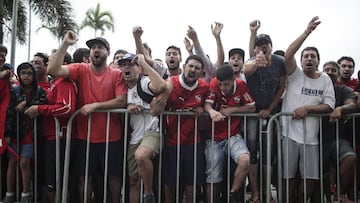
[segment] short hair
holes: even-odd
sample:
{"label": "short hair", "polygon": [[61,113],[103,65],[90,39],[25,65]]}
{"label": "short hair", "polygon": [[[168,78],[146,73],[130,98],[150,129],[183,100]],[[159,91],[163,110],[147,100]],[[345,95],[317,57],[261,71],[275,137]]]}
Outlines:
{"label": "short hair", "polygon": [[49,60],[49,58],[48,54],[41,52],[37,52],[34,56],[34,57],[37,56],[44,59],[43,60],[43,61],[46,66]]}
{"label": "short hair", "polygon": [[150,57],[152,57],[152,51],[148,44],[147,43],[143,43],[144,48],[146,49]]}
{"label": "short hair", "polygon": [[72,57],[71,56],[67,51],[64,58],[64,63],[67,64],[73,63],[72,62]]}
{"label": "short hair", "polygon": [[239,54],[241,56],[243,61],[244,61],[244,59],[245,53],[243,49],[239,48],[234,48],[230,50],[228,56],[229,54],[229,59],[235,54]]}
{"label": "short hair", "polygon": [[353,58],[349,56],[343,56],[339,59],[338,59],[337,63],[339,64],[344,60],[351,61],[352,62],[354,67],[355,67],[355,62]]}
{"label": "short hair", "polygon": [[78,50],[77,48],[73,54],[73,63],[79,63],[84,62],[83,59],[84,57],[89,58],[90,54],[90,50],[87,48],[78,48]]}
{"label": "short hair", "polygon": [[188,56],[188,57],[185,62],[185,64],[189,64],[187,63],[191,60],[196,60],[201,63],[201,69],[205,68],[204,67],[204,63],[201,57],[197,55],[192,55]]}
{"label": "short hair", "polygon": [[180,56],[181,56],[181,49],[180,48],[175,46],[176,45],[171,45],[165,50],[168,51],[170,49],[174,49],[178,51]]}
{"label": "short hair", "polygon": [[276,55],[283,56],[284,57],[285,56],[285,52],[282,50],[276,50],[276,52],[275,50],[273,54]]}
{"label": "short hair", "polygon": [[228,64],[224,64],[222,65],[218,68],[216,73],[216,77],[218,81],[224,81],[234,79],[234,72],[232,66]]}
{"label": "short hair", "polygon": [[114,53],[113,58],[114,59],[116,58],[114,57],[118,54],[127,54],[128,52],[128,51],[121,49],[119,49]]}
{"label": "short hair", "polygon": [[7,54],[8,52],[7,47],[6,47],[2,45],[0,45],[0,52]]}
{"label": "short hair", "polygon": [[336,68],[339,72],[340,67],[338,63],[334,61],[329,61],[323,64],[323,68],[325,68],[325,66],[330,65],[335,66],[333,67],[337,67]]}
{"label": "short hair", "polygon": [[303,53],[306,51],[315,51],[316,52],[318,61],[320,61],[320,55],[318,49],[315,47],[307,47],[303,49],[301,53],[301,60],[303,56]]}

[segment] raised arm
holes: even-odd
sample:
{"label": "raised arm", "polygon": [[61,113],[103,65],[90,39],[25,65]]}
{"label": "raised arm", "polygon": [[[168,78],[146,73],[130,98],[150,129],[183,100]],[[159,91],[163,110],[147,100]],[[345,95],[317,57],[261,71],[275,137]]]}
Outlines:
{"label": "raised arm", "polygon": [[187,37],[185,37],[183,43],[184,41],[184,44],[189,56],[194,55],[193,50],[193,46],[190,41]]}
{"label": "raised arm", "polygon": [[50,59],[48,66],[48,74],[50,74],[55,77],[61,77],[68,78],[69,76],[69,70],[64,66],[63,65],[64,58],[66,54],[68,47],[74,44],[78,41],[78,38],[75,32],[71,31],[68,31],[65,36],[60,46]]}
{"label": "raised arm", "polygon": [[133,36],[135,41],[136,49],[136,53],[139,54],[143,54],[145,57],[146,62],[151,66],[153,66],[154,62],[150,56],[149,53],[147,53],[143,44],[141,37],[143,33],[143,31],[141,27],[139,26],[135,26],[133,29]]}
{"label": "raised arm", "polygon": [[160,93],[164,91],[166,87],[166,84],[164,79],[147,63],[143,55],[142,54],[138,54],[133,60],[137,60],[139,64],[142,68],[144,73],[149,76],[151,83],[150,81],[149,87],[153,93]]}
{"label": "raised arm", "polygon": [[305,40],[310,34],[313,30],[315,30],[317,26],[321,23],[318,16],[316,16],[311,19],[311,20],[308,24],[308,25],[305,31],[293,42],[292,42],[288,48],[285,53],[285,65],[287,74],[290,75],[295,71],[297,66],[296,63],[295,57],[294,57],[296,53],[299,49]]}
{"label": "raised arm", "polygon": [[224,50],[220,35],[223,27],[223,24],[218,22],[215,22],[215,26],[211,25],[212,34],[214,35],[216,41],[217,51],[217,61],[215,62],[215,66],[218,67],[219,67],[224,64],[225,57],[224,54]]}
{"label": "raised arm", "polygon": [[202,48],[196,32],[195,29],[190,26],[188,26],[187,35],[192,41],[193,42],[193,46],[195,50],[195,54],[196,54],[201,57],[204,62],[204,67],[203,69],[204,71],[207,75],[207,79],[204,80],[209,80],[214,77],[216,73],[216,69],[212,63],[209,58],[205,53]]}
{"label": "raised arm", "polygon": [[250,22],[250,32],[251,36],[250,34],[249,47],[249,54],[250,58],[254,56],[255,56],[254,48],[255,44],[255,39],[257,34],[257,30],[260,28],[261,24],[259,20],[254,20]]}

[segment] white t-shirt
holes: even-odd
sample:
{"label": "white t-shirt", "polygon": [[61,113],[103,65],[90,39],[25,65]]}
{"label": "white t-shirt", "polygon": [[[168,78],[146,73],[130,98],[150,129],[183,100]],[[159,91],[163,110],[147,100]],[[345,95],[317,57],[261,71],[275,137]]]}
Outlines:
{"label": "white t-shirt", "polygon": [[[327,104],[332,108],[334,108],[335,102],[335,97],[334,88],[331,80],[329,76],[325,73],[321,73],[320,77],[313,79],[306,76],[300,68],[296,68],[293,74],[288,76],[287,81],[286,93],[283,101],[282,108],[282,112],[293,112],[296,108],[308,105]],[[303,126],[304,121],[303,119],[299,120],[292,120],[292,118],[287,116],[282,116],[281,119],[283,125],[282,130],[282,135],[285,136],[288,132],[288,137],[293,140],[299,143],[303,143],[310,144],[314,145],[319,144],[318,136],[319,130],[319,120],[322,117],[306,117],[305,122],[305,126],[306,130],[305,134],[306,140],[304,138]]]}
{"label": "white t-shirt", "polygon": [[[142,113],[137,115],[133,114],[130,115],[130,124],[133,130],[132,134],[131,132],[130,144],[136,144],[141,140],[144,135],[145,131],[159,131],[159,124],[158,126],[159,121],[158,117],[150,115],[149,113]],[[145,111],[150,109],[150,104],[142,100],[139,95],[137,91],[137,85],[136,85],[130,89],[128,89],[127,98],[127,103],[130,104],[135,104],[142,107]],[[140,81],[142,90],[147,93],[153,95],[152,91],[149,88],[149,86],[150,80],[148,76],[143,76]]]}

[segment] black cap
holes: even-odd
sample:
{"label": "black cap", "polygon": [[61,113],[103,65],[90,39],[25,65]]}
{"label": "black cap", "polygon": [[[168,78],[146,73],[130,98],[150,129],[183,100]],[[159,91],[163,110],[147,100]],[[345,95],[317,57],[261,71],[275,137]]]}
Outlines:
{"label": "black cap", "polygon": [[270,43],[271,45],[272,43],[270,36],[266,34],[260,34],[256,36],[254,45],[257,46],[264,44]]}
{"label": "black cap", "polygon": [[126,53],[123,58],[122,57],[119,61],[118,59],[118,64],[121,65],[125,63],[126,62],[131,62],[136,55],[131,53]]}
{"label": "black cap", "polygon": [[14,71],[14,68],[12,64],[6,63],[4,65],[3,63],[3,68],[6,69],[8,69]]}
{"label": "black cap", "polygon": [[86,44],[91,50],[91,47],[95,44],[100,44],[104,45],[107,50],[110,50],[110,46],[108,42],[105,38],[100,37],[96,37],[96,38],[91,39],[86,42]]}
{"label": "black cap", "polygon": [[244,60],[244,57],[245,53],[243,49],[239,48],[234,48],[230,50],[229,53],[229,59],[232,55],[236,54],[240,54]]}

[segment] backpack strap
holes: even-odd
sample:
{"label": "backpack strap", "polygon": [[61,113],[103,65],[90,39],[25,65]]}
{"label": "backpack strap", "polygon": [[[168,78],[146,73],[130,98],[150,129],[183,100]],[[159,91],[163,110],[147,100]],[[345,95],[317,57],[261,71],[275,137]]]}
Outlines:
{"label": "backpack strap", "polygon": [[146,102],[150,104],[153,98],[153,95],[147,93],[142,89],[141,84],[141,80],[143,76],[144,75],[140,75],[137,82],[137,92],[141,99]]}

